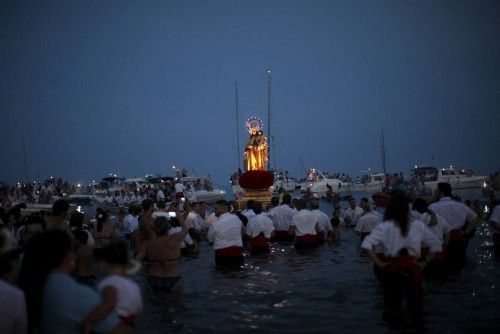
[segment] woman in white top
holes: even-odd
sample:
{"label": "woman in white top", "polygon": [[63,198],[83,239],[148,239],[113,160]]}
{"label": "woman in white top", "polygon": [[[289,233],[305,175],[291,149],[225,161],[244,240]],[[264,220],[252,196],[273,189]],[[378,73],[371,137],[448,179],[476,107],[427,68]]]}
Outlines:
{"label": "woman in white top", "polygon": [[[408,200],[403,193],[397,193],[392,196],[386,209],[383,223],[376,226],[373,230],[363,241],[361,247],[367,250],[368,254],[375,264],[375,273],[383,285],[385,308],[391,310],[400,310],[403,293],[406,294],[407,303],[409,311],[420,311],[422,307],[421,271],[425,265],[431,261],[435,253],[442,250],[441,243],[425,224],[417,220],[410,220]],[[427,245],[430,249],[429,253],[423,262],[417,262],[421,255],[422,245]],[[373,251],[374,247],[382,247],[383,253],[377,254]]]}

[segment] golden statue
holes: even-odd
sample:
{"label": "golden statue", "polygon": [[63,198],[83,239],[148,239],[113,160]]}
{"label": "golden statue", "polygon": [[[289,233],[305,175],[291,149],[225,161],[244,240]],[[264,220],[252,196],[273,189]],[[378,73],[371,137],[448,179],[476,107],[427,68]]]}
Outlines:
{"label": "golden statue", "polygon": [[268,160],[268,146],[267,139],[264,135],[262,129],[262,121],[255,117],[251,117],[253,118],[248,119],[245,125],[250,135],[250,136],[245,147],[245,162],[244,160],[245,171],[256,170],[265,170]]}

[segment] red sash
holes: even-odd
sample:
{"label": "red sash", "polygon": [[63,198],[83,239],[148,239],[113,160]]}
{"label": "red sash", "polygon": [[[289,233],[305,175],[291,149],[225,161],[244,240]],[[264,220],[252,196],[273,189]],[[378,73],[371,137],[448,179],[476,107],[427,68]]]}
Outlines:
{"label": "red sash", "polygon": [[407,270],[409,274],[413,280],[416,284],[420,284],[422,278],[422,274],[420,268],[417,264],[414,257],[410,256],[387,257],[383,255],[379,255],[380,259],[384,262],[389,262],[389,264],[383,269],[389,272],[399,272],[405,270]]}
{"label": "red sash", "polygon": [[[442,263],[444,260],[444,252],[436,252],[431,262],[440,263]],[[430,252],[430,248],[428,247],[424,247],[422,248],[421,249],[421,256],[426,257]]]}
{"label": "red sash", "polygon": [[131,315],[127,316],[120,316],[121,322],[128,326],[133,327],[135,327],[135,317],[134,315]]}
{"label": "red sash", "polygon": [[317,244],[317,237],[316,235],[308,234],[304,234],[306,235],[298,236],[296,237],[295,241],[295,245],[299,247],[302,247],[313,246]]}
{"label": "red sash", "polygon": [[224,248],[215,250],[215,256],[220,257],[241,257],[242,255],[243,248],[239,246],[232,246]]}
{"label": "red sash", "polygon": [[461,230],[457,229],[455,230],[451,230],[450,233],[450,240],[455,241],[463,241],[464,239],[464,232]]}
{"label": "red sash", "polygon": [[268,240],[265,236],[261,235],[258,236],[253,238],[249,241],[248,247],[251,252],[269,250]]}
{"label": "red sash", "polygon": [[319,231],[321,232],[317,232],[317,242],[324,242],[325,240],[325,231]]}

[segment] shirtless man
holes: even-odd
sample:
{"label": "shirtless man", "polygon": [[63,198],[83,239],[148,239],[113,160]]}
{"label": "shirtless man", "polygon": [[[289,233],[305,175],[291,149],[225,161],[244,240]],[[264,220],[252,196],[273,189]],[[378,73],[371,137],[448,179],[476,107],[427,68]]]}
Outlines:
{"label": "shirtless man", "polygon": [[62,199],[57,199],[59,200],[55,201],[52,207],[52,215],[45,217],[46,225],[46,230],[57,230],[64,231],[70,234],[70,231],[68,218],[68,214],[70,206],[68,202]]}
{"label": "shirtless man", "polygon": [[149,266],[147,270],[147,280],[154,292],[164,292],[179,291],[181,287],[180,284],[180,273],[178,265],[178,261],[181,255],[181,244],[185,237],[188,231],[184,218],[181,214],[177,212],[176,216],[182,228],[181,232],[171,235],[167,234],[170,228],[170,220],[166,217],[160,216],[156,218],[154,223],[155,237],[147,241],[143,244],[135,258],[136,260],[148,262]]}

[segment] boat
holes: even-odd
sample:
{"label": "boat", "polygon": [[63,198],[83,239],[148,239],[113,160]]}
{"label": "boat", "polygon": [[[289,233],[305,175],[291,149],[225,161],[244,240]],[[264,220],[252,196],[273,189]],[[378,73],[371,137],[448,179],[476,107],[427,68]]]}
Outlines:
{"label": "boat", "polygon": [[295,178],[291,177],[289,177],[287,172],[283,173],[283,172],[274,171],[274,177],[273,192],[278,192],[280,188],[282,188],[287,192],[293,192],[295,189],[300,188],[300,185]]}
{"label": "boat", "polygon": [[351,183],[342,181],[342,180],[335,178],[330,178],[326,176],[320,171],[312,167],[308,172],[306,181],[301,185],[301,191],[304,192],[309,189],[312,193],[316,193],[324,195],[328,189],[328,185],[332,187],[334,192],[338,193],[339,192],[350,187]]}
{"label": "boat", "polygon": [[455,170],[451,165],[449,168],[440,168],[422,166],[420,167],[416,166],[412,171],[412,176],[421,182],[423,182],[425,186],[430,188],[433,192],[437,188],[437,184],[441,182],[446,182],[450,184],[453,189],[474,188],[482,188],[487,178],[486,176],[475,176],[472,170],[468,169]]}
{"label": "boat", "polygon": [[363,171],[361,177],[353,186],[353,190],[356,191],[374,192],[382,190],[385,184],[386,178],[385,173],[374,173],[369,170],[367,171]]}
{"label": "boat", "polygon": [[116,191],[120,191],[124,188],[122,183],[126,179],[122,177],[118,177],[116,174],[112,175],[111,173],[109,177],[104,177],[99,184],[95,186],[95,195],[98,196],[102,196],[102,197],[106,196],[108,192],[113,193]]}
{"label": "boat", "polygon": [[192,202],[199,202],[214,203],[219,200],[224,199],[227,191],[220,189],[214,189],[211,182],[209,178],[203,177],[187,176],[179,179],[182,183],[186,185],[185,189],[184,194],[187,199]]}

